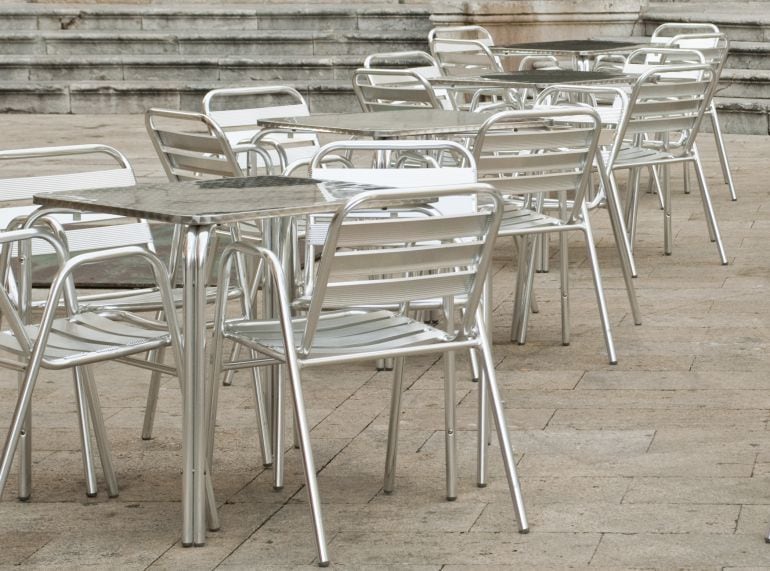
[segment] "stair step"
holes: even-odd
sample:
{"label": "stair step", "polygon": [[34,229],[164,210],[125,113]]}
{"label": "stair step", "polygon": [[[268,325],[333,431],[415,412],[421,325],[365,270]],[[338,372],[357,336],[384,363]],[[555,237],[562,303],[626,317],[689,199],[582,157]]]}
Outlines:
{"label": "stair step", "polygon": [[721,76],[720,87],[717,93],[721,96],[732,98],[740,98],[759,99],[766,98],[770,99],[770,70],[760,69],[724,69]]}
{"label": "stair step", "polygon": [[770,124],[768,119],[770,112],[770,99],[716,97],[715,101],[719,114],[720,124],[724,132],[731,133],[766,135],[770,134]]}
{"label": "stair step", "polygon": [[[43,113],[77,113],[100,114],[123,113],[142,113],[150,107],[158,107],[174,109],[200,110],[202,97],[209,90],[227,85],[231,86],[234,82],[202,81],[81,81],[68,82],[62,81],[0,81],[0,112]],[[295,88],[307,99],[312,112],[332,112],[359,109],[349,77],[346,81],[280,81]],[[275,85],[276,81],[261,82],[257,81],[239,81],[236,85],[243,86]]]}
{"label": "stair step", "polygon": [[94,5],[8,4],[0,5],[0,29],[13,30],[47,30],[94,31],[98,30],[135,31],[188,30],[192,28],[212,29],[271,30],[327,29],[368,31],[381,29],[385,26],[392,26],[396,29],[428,32],[430,10],[428,5],[372,4],[271,4],[255,6],[219,4],[214,7],[188,4],[144,5]]}
{"label": "stair step", "polygon": [[726,67],[737,69],[770,69],[770,42],[754,42],[736,41],[730,43],[730,50],[727,61]]}
{"label": "stair step", "polygon": [[275,31],[230,31],[226,33],[206,31],[190,31],[174,33],[142,32],[117,33],[101,32],[76,32],[45,31],[41,32],[0,32],[0,54],[31,54],[66,55],[99,53],[105,55],[139,54],[240,55],[273,55],[296,56],[327,55],[365,55],[375,52],[427,48],[426,35],[421,32],[405,31],[359,33],[355,32]]}
{"label": "stair step", "polygon": [[110,81],[183,80],[221,81],[236,82],[250,80],[288,81],[293,80],[350,80],[353,70],[362,66],[364,56],[303,56],[299,57],[283,56],[235,56],[223,57],[200,55],[170,55],[121,55],[117,56],[87,55],[28,55],[0,57],[0,74],[5,80],[20,81],[74,81],[101,80]]}

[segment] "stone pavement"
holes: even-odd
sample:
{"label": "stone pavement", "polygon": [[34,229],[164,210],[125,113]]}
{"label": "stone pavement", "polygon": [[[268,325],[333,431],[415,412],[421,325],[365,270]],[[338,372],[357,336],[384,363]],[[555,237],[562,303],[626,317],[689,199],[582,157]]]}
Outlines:
{"label": "stone pavement", "polygon": [[[722,268],[707,235],[699,196],[683,194],[679,168],[674,174],[674,253],[662,256],[662,218],[653,195],[643,195],[636,254],[641,276],[636,280],[644,324],[632,324],[604,211],[592,214],[620,363],[607,365],[584,249],[577,235],[572,242],[572,345],[560,346],[558,271],[536,276],[540,313],[531,317],[528,344],[519,347],[508,342],[513,273],[510,243],[499,244],[494,277],[494,349],[531,524],[530,535],[518,535],[496,444],[490,449],[490,486],[481,490],[474,485],[474,448],[477,386],[460,379],[457,392],[461,475],[457,502],[444,501],[442,363],[432,357],[408,360],[396,493],[386,497],[381,490],[390,378],[366,365],[308,371],[304,380],[332,562],[339,568],[435,570],[484,569],[770,569],[770,547],[762,539],[770,524],[770,300],[770,195],[764,178],[770,147],[768,137],[728,136],[740,201],[731,204],[720,178],[710,135],[702,135],[702,151],[731,265]],[[275,493],[259,456],[251,390],[244,373],[222,391],[213,477],[223,526],[202,549],[180,547],[180,397],[176,379],[167,379],[162,387],[155,439],[139,439],[148,374],[109,363],[95,367],[121,489],[120,498],[85,498],[71,380],[66,374],[45,373],[36,389],[33,498],[25,504],[15,500],[15,475],[0,506],[0,568],[220,569],[313,569],[315,554],[297,450],[288,451],[285,490]],[[163,176],[147,139],[140,116],[3,116],[4,148],[97,141],[125,150],[143,180]],[[0,425],[5,431],[15,396],[15,376],[4,372],[0,378]]]}

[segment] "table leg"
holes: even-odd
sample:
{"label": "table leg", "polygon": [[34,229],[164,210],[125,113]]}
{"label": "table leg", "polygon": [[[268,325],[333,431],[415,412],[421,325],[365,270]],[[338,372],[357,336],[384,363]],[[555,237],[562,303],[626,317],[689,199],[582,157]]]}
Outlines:
{"label": "table leg", "polygon": [[191,226],[186,230],[184,250],[184,283],[183,306],[184,310],[183,363],[184,384],[183,429],[183,490],[182,509],[183,517],[182,544],[200,546],[206,543],[206,489],[207,429],[205,400],[206,390],[205,343],[205,312],[206,260],[212,226]]}

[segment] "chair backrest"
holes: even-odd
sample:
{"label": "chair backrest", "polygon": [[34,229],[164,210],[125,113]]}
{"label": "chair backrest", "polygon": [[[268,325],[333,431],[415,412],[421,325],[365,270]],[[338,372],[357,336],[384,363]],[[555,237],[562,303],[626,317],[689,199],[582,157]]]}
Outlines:
{"label": "chair backrest", "polygon": [[[14,218],[32,216],[36,208],[32,206],[9,206],[22,201],[29,203],[34,194],[46,192],[134,186],[136,182],[133,171],[126,157],[114,148],[99,144],[65,146],[19,149],[0,151],[0,169],[16,175],[0,179],[0,225],[5,229]],[[110,215],[98,214],[71,214],[59,213],[52,217],[62,228],[69,251],[73,253],[126,245],[143,245],[154,251],[152,235],[147,222]],[[34,240],[32,251],[34,255],[54,252],[46,242]],[[20,176],[31,171],[32,176]]]}
{"label": "chair backrest", "polygon": [[145,113],[145,122],[147,130],[157,154],[170,181],[177,181],[227,177],[239,177],[244,175],[232,148],[220,126],[208,116],[198,113],[152,108]]}
{"label": "chair backrest", "polygon": [[362,68],[355,71],[353,75],[353,88],[361,106],[364,111],[375,111],[420,108],[442,109],[443,107],[430,84],[423,76],[418,73],[407,70],[377,69],[372,68],[366,69]]}
{"label": "chair backrest", "polygon": [[443,38],[444,39],[470,39],[479,41],[488,46],[494,45],[494,41],[490,32],[484,27],[477,25],[464,25],[460,26],[448,26],[436,27],[430,30],[428,36],[428,42],[431,43],[435,39]]}
{"label": "chair backrest", "polygon": [[659,25],[653,32],[651,39],[651,43],[667,43],[673,37],[682,34],[703,34],[720,33],[719,29],[715,24],[707,23],[684,23],[670,22]]}
{"label": "chair backrest", "polygon": [[[457,334],[470,333],[489,266],[502,210],[500,196],[486,185],[458,186],[404,189],[365,192],[348,201],[333,217],[317,269],[315,286],[311,292],[302,344],[303,352],[309,349],[324,307],[355,307],[375,303],[391,305],[401,304],[403,309],[411,302],[439,297],[444,299],[467,294],[464,320]],[[385,207],[392,208],[457,195],[471,195],[486,207],[475,212],[458,215],[438,215],[426,218],[392,218],[373,220],[359,220],[356,213],[362,210]]]}
{"label": "chair backrest", "polygon": [[409,51],[385,52],[370,54],[365,58],[363,66],[366,69],[390,69],[407,70],[415,72],[427,78],[440,77],[440,72],[437,62],[429,53],[417,50],[411,50]]}
{"label": "chair backrest", "polygon": [[[661,47],[646,47],[635,50],[628,55],[622,69],[622,72],[630,75],[640,75],[655,66],[671,65],[702,64],[706,63],[706,59],[702,52],[696,49],[688,49]],[[698,72],[685,72],[682,77],[697,77]]]}
{"label": "chair backrest", "polygon": [[480,181],[488,183],[505,195],[522,195],[547,192],[560,192],[564,198],[572,201],[572,207],[565,215],[565,221],[573,220],[580,215],[584,198],[589,186],[592,167],[601,132],[601,121],[595,110],[585,107],[557,106],[521,111],[503,111],[488,118],[478,132],[473,149]]}
{"label": "chair backrest", "polygon": [[[664,46],[669,48],[692,49],[700,51],[703,55],[706,62],[714,65],[720,75],[726,61],[729,48],[729,43],[725,35],[718,32],[697,32],[681,33],[670,36],[660,36],[651,38],[653,45]],[[656,63],[654,60],[650,59],[650,63]]]}
{"label": "chair backrest", "polygon": [[[474,158],[468,149],[452,141],[404,140],[400,141],[340,141],[324,145],[313,158],[309,168],[309,176],[314,179],[374,184],[395,188],[442,186],[453,184],[470,184],[476,182],[477,176]],[[435,209],[446,214],[473,211],[476,205],[461,197],[447,197],[435,203]],[[349,157],[352,168],[330,167],[324,163],[326,157],[341,155]]]}
{"label": "chair backrest", "polygon": [[487,45],[480,41],[475,40],[436,38],[430,44],[432,54],[438,64],[441,74],[448,77],[476,76],[486,73],[503,71],[502,65],[497,57],[492,54]]}
{"label": "chair backrest", "polygon": [[260,130],[256,126],[258,120],[283,117],[309,116],[309,108],[303,96],[295,88],[279,85],[275,86],[224,88],[215,89],[207,92],[202,101],[204,114],[212,118],[221,127],[232,145],[250,140]]}

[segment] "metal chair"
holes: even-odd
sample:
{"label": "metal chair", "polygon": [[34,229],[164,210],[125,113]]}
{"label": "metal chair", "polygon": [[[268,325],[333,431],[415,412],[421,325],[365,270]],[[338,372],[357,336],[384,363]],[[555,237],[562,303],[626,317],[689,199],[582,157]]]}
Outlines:
{"label": "metal chair", "polygon": [[[364,60],[364,69],[386,69],[405,70],[416,73],[429,80],[441,76],[441,72],[435,59],[425,51],[412,51],[386,52],[371,54]],[[455,107],[446,89],[433,89],[434,93],[444,109],[450,110]],[[398,82],[400,78],[377,76],[370,76],[369,81],[388,83]],[[412,82],[411,77],[404,77],[401,81]]]}
{"label": "metal chair", "polygon": [[[0,233],[0,245],[18,244],[23,254],[17,290],[23,293],[18,300],[13,300],[12,291],[6,284],[0,291],[0,308],[9,328],[0,332],[0,365],[20,373],[20,392],[0,461],[0,495],[4,489],[17,448],[21,440],[19,498],[26,499],[30,496],[31,479],[29,415],[32,393],[41,369],[73,369],[79,417],[79,425],[89,495],[95,495],[96,486],[93,465],[89,423],[93,425],[98,449],[110,496],[117,496],[118,490],[97,393],[89,367],[93,363],[112,360],[173,375],[177,369],[148,359],[136,359],[136,355],[150,353],[169,346],[173,347],[177,367],[181,366],[180,351],[180,338],[166,265],[156,256],[138,245],[86,253],[67,259],[66,249],[50,232],[34,228]],[[142,317],[129,320],[123,312],[117,322],[104,312],[98,314],[80,306],[74,289],[73,272],[85,265],[108,262],[119,258],[135,258],[149,266],[160,295],[161,303],[166,316],[164,324]],[[28,289],[31,273],[30,240],[44,241],[55,254],[61,268],[53,282],[39,324],[31,323]],[[57,317],[62,298],[66,309],[66,317]]]}
{"label": "metal chair", "polygon": [[[239,147],[232,148],[224,132],[214,120],[204,114],[152,108],[145,113],[145,120],[148,133],[169,180],[176,181],[245,176],[235,155]],[[264,465],[273,463],[267,427],[267,417],[261,379],[255,369],[252,379],[257,403],[257,419],[262,431],[260,440]],[[211,248],[216,248],[218,236],[225,234],[228,240],[247,240],[259,242],[262,234],[261,229],[255,225],[242,223],[218,231],[212,235]],[[247,268],[239,263],[238,268],[238,280],[241,287],[228,289],[227,295],[231,298],[238,297],[245,308],[251,306],[251,300],[255,295],[255,291],[249,287],[254,281]],[[159,375],[153,375],[149,391],[142,434],[144,439],[151,438],[155,412],[160,386]],[[172,249],[178,253],[181,241],[180,228],[175,226]],[[208,302],[214,302],[216,287],[207,288],[206,296]],[[225,384],[230,384],[232,378],[230,374],[225,380]]]}
{"label": "metal chair", "polygon": [[278,174],[295,161],[310,158],[320,146],[317,135],[310,133],[297,133],[275,129],[264,130],[257,125],[258,120],[279,117],[307,116],[310,112],[304,97],[295,89],[288,86],[221,88],[208,91],[202,101],[204,114],[212,118],[222,129],[231,145],[236,148],[241,168],[253,174],[257,174],[261,166],[267,174]]}
{"label": "metal chair", "polygon": [[428,38],[429,45],[436,39],[469,39],[476,40],[488,46],[494,45],[494,41],[490,32],[484,27],[477,25],[462,25],[460,26],[443,26],[435,27],[429,31]]}
{"label": "metal chair", "polygon": [[[492,359],[491,346],[479,304],[501,218],[502,203],[499,195],[484,185],[370,191],[350,199],[332,219],[312,289],[299,300],[307,309],[306,317],[293,319],[280,262],[272,252],[239,243],[227,248],[220,267],[219,277],[226,285],[235,253],[255,256],[264,263],[279,295],[278,319],[252,320],[245,316],[227,320],[225,298],[220,296],[216,317],[216,331],[212,348],[214,376],[221,370],[273,363],[283,365],[290,381],[320,565],[329,563],[300,376],[302,368],[389,357],[396,357],[385,474],[385,491],[392,491],[394,481],[403,360],[410,355],[471,349],[480,353],[488,382],[484,385],[489,394],[519,530],[526,533],[528,526]],[[356,212],[377,207],[398,207],[456,195],[470,195],[485,207],[474,213],[416,219],[400,218],[371,221],[357,219]],[[456,497],[454,370],[447,364],[445,388],[447,472],[447,497]],[[406,310],[412,302],[439,295],[444,299],[447,326],[445,331],[408,318]],[[221,357],[225,338],[260,352],[261,360],[223,363]],[[461,295],[467,296],[466,309],[460,323],[454,321],[454,298]],[[357,307],[376,300],[383,304],[400,306],[398,311]],[[323,311],[328,307],[353,307],[336,311]]]}
{"label": "metal chair", "polygon": [[[616,188],[614,170],[654,167],[662,169],[659,184],[663,198],[664,220],[664,254],[671,255],[673,239],[671,216],[670,186],[668,180],[668,165],[679,163],[692,163],[695,167],[701,193],[710,239],[715,242],[721,263],[728,264],[695,141],[703,117],[710,103],[718,79],[713,66],[706,64],[694,65],[677,65],[653,67],[638,77],[629,94],[622,88],[603,86],[590,87],[570,86],[554,86],[543,91],[542,96],[549,97],[561,94],[587,95],[598,94],[615,97],[621,116],[610,147],[604,152],[611,185]],[[638,197],[637,186],[631,185],[632,192],[626,203],[626,215],[629,236],[632,244],[635,232]],[[668,141],[676,141],[675,146]]]}
{"label": "metal chair", "polygon": [[421,108],[443,109],[443,105],[439,100],[430,84],[425,77],[414,71],[404,70],[362,68],[356,70],[353,75],[353,88],[362,110],[367,112],[376,111]]}
{"label": "metal chair", "polygon": [[[584,235],[609,362],[613,365],[617,360],[598,264],[591,226],[585,199],[591,185],[591,175],[601,132],[601,120],[595,111],[581,107],[557,107],[520,111],[501,112],[490,117],[480,129],[473,150],[481,182],[488,182],[505,196],[530,196],[529,207],[513,204],[506,209],[498,236],[524,237],[528,239],[519,253],[519,266],[511,338],[521,344],[525,342],[535,264],[534,237],[543,234],[558,233],[560,238],[562,343],[568,345],[570,341],[568,259],[567,232],[579,231]],[[557,193],[559,209],[552,215],[543,214],[543,201],[547,193]],[[636,303],[630,272],[624,262],[624,274],[632,306]],[[543,125],[516,129],[516,124],[529,120],[545,120]],[[563,124],[559,119],[570,121]]]}

